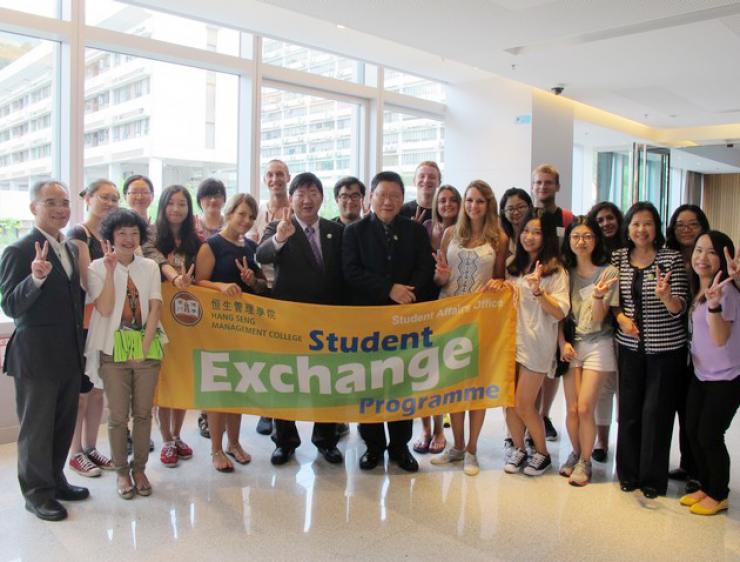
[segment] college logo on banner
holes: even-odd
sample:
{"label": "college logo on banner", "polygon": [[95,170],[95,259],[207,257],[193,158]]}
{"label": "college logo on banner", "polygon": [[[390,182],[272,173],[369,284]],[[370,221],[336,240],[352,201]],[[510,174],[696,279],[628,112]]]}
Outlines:
{"label": "college logo on banner", "polygon": [[158,389],[158,404],[166,407],[248,413],[283,419],[326,421],[377,422],[513,404],[516,312],[511,288],[410,305],[371,307],[345,307],[302,304],[247,295],[231,299],[216,291],[195,287],[183,292],[163,284],[165,304],[162,322],[169,339],[165,352]]}

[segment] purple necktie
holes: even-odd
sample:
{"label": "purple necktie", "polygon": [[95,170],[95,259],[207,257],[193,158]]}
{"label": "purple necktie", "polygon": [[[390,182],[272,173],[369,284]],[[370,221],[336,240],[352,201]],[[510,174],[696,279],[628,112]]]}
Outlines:
{"label": "purple necktie", "polygon": [[323,260],[321,250],[314,234],[315,230],[312,226],[305,227],[305,233],[310,245],[315,258],[316,262],[319,267],[323,268]]}

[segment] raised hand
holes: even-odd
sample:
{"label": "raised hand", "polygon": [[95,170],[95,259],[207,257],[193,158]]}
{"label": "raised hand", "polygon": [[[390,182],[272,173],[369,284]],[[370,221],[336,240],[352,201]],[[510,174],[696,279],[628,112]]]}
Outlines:
{"label": "raised hand", "polygon": [[594,286],[592,297],[598,299],[603,299],[610,289],[619,279],[615,277],[608,280],[604,280],[602,276],[597,282]]}
{"label": "raised hand", "polygon": [[418,223],[423,223],[424,219],[425,209],[420,206],[417,205],[416,211],[413,220]]}
{"label": "raised hand", "polygon": [[193,281],[193,276],[195,267],[194,263],[186,272],[184,264],[181,264],[180,269],[180,274],[174,279],[173,283],[176,288],[186,289],[192,285]]}
{"label": "raised hand", "polygon": [[660,268],[657,264],[655,268],[656,284],[655,293],[659,300],[666,302],[670,300],[673,296],[669,281],[673,271],[670,271],[664,275],[661,274]]}
{"label": "raised hand", "polygon": [[416,297],[414,291],[415,290],[413,286],[398,284],[393,284],[389,296],[391,300],[399,304],[409,304],[416,301]]}
{"label": "raised hand", "polygon": [[250,268],[247,262],[247,258],[243,256],[241,262],[239,259],[235,259],[235,263],[240,273],[240,277],[243,282],[248,286],[253,288],[256,283],[256,277],[254,272]]}
{"label": "raised hand", "polygon": [[53,266],[47,259],[49,247],[48,239],[44,243],[42,247],[39,242],[35,242],[35,257],[31,264],[31,272],[33,277],[40,280],[45,279],[52,270]]}
{"label": "raised hand", "polygon": [[449,281],[451,273],[444,251],[438,250],[437,252],[432,254],[436,263],[435,270],[435,279],[439,285],[446,285]]}
{"label": "raised hand", "polygon": [[716,275],[711,286],[706,289],[704,294],[709,308],[717,308],[720,304],[723,292],[724,286],[732,282],[734,278],[730,277],[723,281],[719,281],[723,272],[719,271]]}
{"label": "raised hand", "polygon": [[535,265],[534,271],[530,274],[526,275],[524,278],[530,290],[536,295],[541,293],[540,286],[542,275],[543,269],[541,264],[538,260]]}
{"label": "raised hand", "polygon": [[740,283],[740,246],[736,251],[734,258],[732,256],[729,251],[727,247],[725,247],[724,252],[727,264],[727,268],[729,276],[737,283]]}
{"label": "raised hand", "polygon": [[101,244],[103,251],[103,262],[106,269],[109,273],[114,273],[117,263],[117,256],[114,248],[110,241],[103,240]]}
{"label": "raised hand", "polygon": [[281,244],[288,240],[295,232],[295,226],[291,220],[292,214],[292,210],[289,208],[282,208],[280,215],[280,221],[276,229],[275,240]]}

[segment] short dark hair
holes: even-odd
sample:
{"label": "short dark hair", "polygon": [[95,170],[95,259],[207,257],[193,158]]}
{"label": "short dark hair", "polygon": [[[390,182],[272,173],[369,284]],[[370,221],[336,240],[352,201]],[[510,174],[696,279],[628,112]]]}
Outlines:
{"label": "short dark hair", "polygon": [[321,180],[314,174],[310,172],[303,172],[298,174],[292,179],[288,189],[288,194],[291,195],[300,187],[308,187],[315,186],[323,196],[323,186]]}
{"label": "short dark hair", "polygon": [[697,237],[710,231],[710,225],[708,219],[703,211],[699,206],[691,204],[683,204],[676,208],[671,217],[666,230],[666,238],[665,247],[681,251],[681,246],[676,237],[676,225],[680,214],[685,211],[694,212],[701,227],[701,231]]}
{"label": "short dark hair", "polygon": [[104,218],[101,224],[100,229],[103,239],[112,243],[114,232],[119,229],[125,227],[137,227],[140,235],[140,244],[142,245],[147,241],[148,237],[147,233],[148,225],[146,221],[136,213],[128,209],[120,208],[112,211]]}
{"label": "short dark hair", "polygon": [[508,199],[515,196],[523,200],[531,210],[533,206],[531,197],[528,192],[520,188],[515,187],[511,187],[504,192],[499,204],[499,216],[502,228],[510,240],[515,237],[513,226],[506,216],[505,211],[506,204]]}
{"label": "short dark hair", "polygon": [[597,215],[604,210],[609,210],[614,215],[617,220],[618,226],[618,232],[616,236],[618,236],[624,221],[624,215],[617,205],[610,201],[603,201],[597,203],[591,208],[587,214],[587,216],[598,224],[597,219]]}
{"label": "short dark hair", "polygon": [[30,187],[29,193],[30,201],[34,202],[38,199],[43,188],[48,185],[58,185],[62,187],[65,191],[69,192],[69,191],[65,184],[58,180],[47,178],[36,182]]}
{"label": "short dark hair", "polygon": [[656,249],[663,247],[665,243],[665,238],[662,231],[662,221],[659,213],[653,204],[648,201],[639,201],[631,206],[625,215],[622,231],[624,246],[630,250],[635,247],[634,242],[630,240],[628,234],[629,226],[636,213],[646,211],[651,213],[653,220],[655,224],[656,234],[653,244]]}
{"label": "short dark hair", "polygon": [[134,182],[140,180],[145,182],[148,186],[151,193],[154,194],[154,189],[153,185],[151,181],[147,176],[143,175],[136,174],[131,176],[130,176],[124,181],[123,188],[123,193],[124,197],[126,196],[130,185]]}
{"label": "short dark hair", "polygon": [[561,248],[561,259],[566,268],[572,268],[577,266],[577,259],[575,254],[572,249],[570,242],[570,236],[574,229],[579,226],[585,226],[591,230],[594,236],[595,245],[591,255],[591,261],[593,265],[600,266],[607,264],[609,259],[604,245],[604,241],[602,232],[595,220],[589,216],[579,215],[574,218],[565,230],[564,236]]}
{"label": "short dark hair", "polygon": [[366,192],[366,188],[363,182],[357,178],[353,176],[347,176],[338,180],[334,186],[333,191],[335,200],[338,199],[340,191],[344,187],[349,188],[354,185],[358,185],[361,194],[364,198]]}
{"label": "short dark hair", "polygon": [[198,186],[196,194],[196,199],[198,207],[202,209],[201,200],[206,197],[215,196],[220,196],[226,201],[226,190],[222,181],[214,178],[206,178]]}
{"label": "short dark hair", "polygon": [[372,178],[371,185],[371,194],[375,190],[379,183],[384,181],[387,182],[397,183],[400,186],[402,194],[405,194],[405,189],[403,181],[401,177],[398,173],[391,171],[381,171]]}

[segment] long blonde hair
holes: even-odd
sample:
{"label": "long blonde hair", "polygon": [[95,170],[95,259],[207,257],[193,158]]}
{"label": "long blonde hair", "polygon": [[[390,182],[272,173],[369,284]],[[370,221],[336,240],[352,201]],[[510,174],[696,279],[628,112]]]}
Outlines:
{"label": "long blonde hair", "polygon": [[489,184],[482,180],[474,180],[469,184],[465,190],[457,222],[455,226],[455,238],[460,245],[464,246],[470,242],[472,238],[472,225],[470,219],[465,211],[465,202],[468,192],[474,188],[483,196],[487,203],[487,211],[485,217],[483,228],[483,236],[486,242],[490,243],[494,248],[498,248],[501,235],[501,228],[499,223],[498,208],[496,199],[492,189]]}

